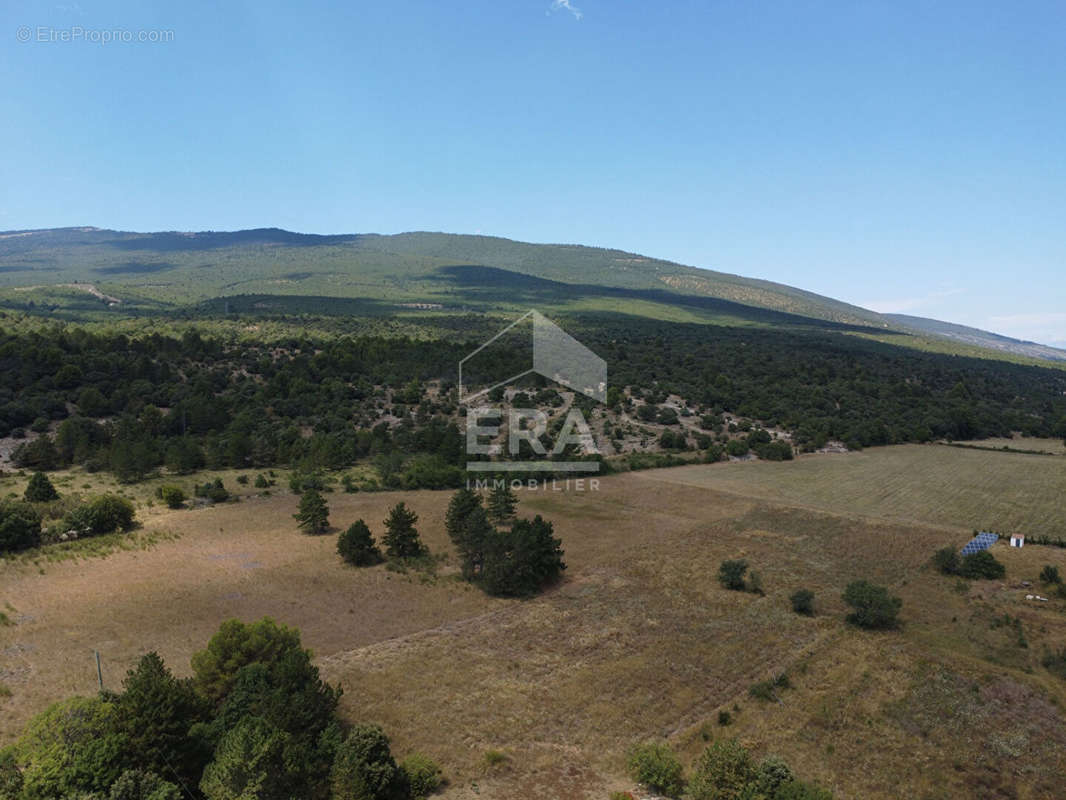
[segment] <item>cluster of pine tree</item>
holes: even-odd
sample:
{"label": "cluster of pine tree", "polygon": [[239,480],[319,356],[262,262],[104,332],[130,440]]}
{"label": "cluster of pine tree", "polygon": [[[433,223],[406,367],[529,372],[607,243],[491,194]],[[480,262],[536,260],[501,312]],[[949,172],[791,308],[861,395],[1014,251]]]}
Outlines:
{"label": "cluster of pine tree", "polygon": [[445,520],[446,529],[458,553],[463,578],[480,586],[489,594],[504,596],[530,596],[559,577],[565,567],[560,539],[555,538],[552,523],[537,515],[532,520],[515,518],[517,499],[505,482],[500,482],[491,490],[487,506],[479,493],[469,488],[459,489],[450,501]]}
{"label": "cluster of pine tree", "polygon": [[385,558],[401,560],[415,559],[428,554],[428,549],[421,540],[417,529],[418,515],[406,506],[405,502],[400,502],[391,508],[387,517],[383,524],[385,531],[383,538],[385,549],[384,555],[374,539],[369,527],[363,519],[358,519],[338,537],[337,548],[340,555],[348,563],[354,566],[370,566],[383,562]]}
{"label": "cluster of pine tree", "polygon": [[205,649],[193,656],[191,679],[177,679],[156,653],[148,653],[126,677],[121,691],[60,701],[32,720],[14,745],[0,752],[0,797],[21,800],[76,798],[83,800],[237,800],[242,797],[263,800],[409,800],[434,790],[440,771],[425,755],[414,758],[409,769],[394,760],[386,734],[374,724],[348,725],[336,712],[341,691],[322,681],[297,631],[264,619],[251,625],[232,620],[224,623]]}

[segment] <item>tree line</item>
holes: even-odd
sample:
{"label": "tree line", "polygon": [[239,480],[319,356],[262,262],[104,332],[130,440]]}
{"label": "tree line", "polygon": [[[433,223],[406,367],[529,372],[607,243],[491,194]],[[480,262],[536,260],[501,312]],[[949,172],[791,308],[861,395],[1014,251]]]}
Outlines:
{"label": "tree line", "polygon": [[[189,327],[181,336],[153,333],[134,337],[75,326],[47,326],[31,331],[0,329],[0,436],[41,434],[16,452],[21,467],[47,470],[78,464],[134,482],[164,466],[177,474],[207,469],[290,466],[304,472],[344,468],[361,459],[375,458],[390,488],[447,488],[461,484],[463,455],[455,390],[457,363],[479,343],[457,342],[443,321],[440,340],[346,335],[317,339],[303,333],[268,342],[214,338]],[[966,440],[1021,432],[1031,436],[1066,437],[1066,374],[1062,370],[921,352],[835,332],[718,327],[579,316],[567,325],[610,365],[611,408],[623,402],[619,386],[646,399],[676,394],[703,413],[728,413],[790,431],[800,449],[815,449],[834,439],[859,447],[939,439]],[[491,354],[500,370],[512,369],[517,352]],[[766,442],[749,442],[771,457],[784,457]]]}

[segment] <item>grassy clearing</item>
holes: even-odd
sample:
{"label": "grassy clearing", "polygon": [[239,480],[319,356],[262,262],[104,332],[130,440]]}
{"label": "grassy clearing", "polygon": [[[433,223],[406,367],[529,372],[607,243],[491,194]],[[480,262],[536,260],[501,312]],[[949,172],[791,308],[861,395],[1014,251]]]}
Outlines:
{"label": "grassy clearing", "polygon": [[126,552],[140,550],[148,550],[159,543],[177,538],[178,534],[171,531],[153,528],[149,530],[136,530],[129,532],[119,532],[46,545],[12,554],[4,554],[0,560],[24,564],[30,564],[42,568],[44,564],[52,564],[68,561],[105,557],[117,552]]}
{"label": "grassy clearing", "polygon": [[957,443],[962,446],[1000,450],[1028,451],[1055,455],[1066,456],[1066,442],[1060,439],[1033,438],[1016,436],[1011,438],[996,438],[971,441],[973,442]]}
{"label": "grassy clearing", "polygon": [[1066,535],[1066,506],[1050,499],[1060,496],[1066,484],[1066,461],[1022,454],[971,450],[939,446],[904,445],[833,456],[809,456],[783,463],[753,462],[687,467],[641,473],[642,478],[658,483],[682,484],[786,502],[834,512],[955,527],[969,531],[975,528],[1049,535]]}
{"label": "grassy clearing", "polygon": [[[141,653],[155,648],[179,673],[224,618],[270,616],[300,628],[327,679],[343,686],[346,716],[385,724],[398,753],[425,752],[444,765],[451,784],[443,797],[605,797],[608,790],[625,789],[624,754],[634,742],[665,736],[688,761],[711,739],[736,736],[757,752],[783,755],[803,776],[833,787],[839,796],[868,798],[985,796],[1052,797],[1066,764],[1066,725],[1055,703],[1066,704],[1066,684],[1041,665],[1046,652],[1066,646],[1066,601],[1026,603],[1020,580],[1034,581],[1045,562],[1066,570],[1066,550],[996,547],[1009,572],[1004,582],[959,583],[926,567],[931,552],[964,536],[971,522],[949,517],[962,499],[940,510],[913,485],[906,497],[937,525],[868,517],[881,506],[854,509],[856,492],[844,481],[834,512],[767,497],[780,490],[750,477],[751,495],[712,488],[721,475],[758,476],[771,464],[685,467],[604,477],[601,492],[521,492],[520,511],[554,519],[570,565],[562,584],[530,601],[491,599],[454,579],[454,562],[439,563],[436,580],[424,581],[419,573],[345,567],[335,555],[335,535],[302,536],[291,519],[297,498],[284,493],[201,510],[158,513],[146,527],[177,533],[148,550],[122,551],[91,564],[57,563],[41,576],[30,562],[0,564],[0,602],[17,603],[16,625],[0,629],[0,680],[13,690],[0,715],[0,741],[7,742],[28,717],[62,695],[94,691],[93,649],[102,651],[106,686],[113,688]],[[932,447],[883,449],[853,456],[804,459],[791,465],[826,507],[833,501],[818,470],[844,462],[868,488],[895,470],[920,474],[929,456],[961,458],[972,472],[985,462],[1027,457]],[[335,529],[362,516],[378,536],[387,507],[402,498],[419,514],[422,536],[435,553],[449,552],[442,521],[449,493],[328,495]],[[843,625],[842,588],[858,576],[888,585],[905,600],[899,632],[866,634]],[[743,558],[762,574],[766,596],[723,590],[716,580],[717,566],[725,558]],[[1029,489],[1030,514],[1055,515],[1060,495]],[[1012,514],[1010,482],[984,500],[988,516]],[[815,616],[793,614],[788,597],[801,586],[815,591]],[[777,687],[770,702],[750,697],[751,686],[788,674],[789,688]],[[1020,648],[1016,624],[994,625],[1005,616],[1019,620],[1029,647]]]}

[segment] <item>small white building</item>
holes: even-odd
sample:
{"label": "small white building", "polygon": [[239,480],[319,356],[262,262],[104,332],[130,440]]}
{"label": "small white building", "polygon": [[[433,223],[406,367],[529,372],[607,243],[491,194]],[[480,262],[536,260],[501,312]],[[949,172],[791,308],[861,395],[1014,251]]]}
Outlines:
{"label": "small white building", "polygon": [[1023,534],[1018,534],[1016,533],[1011,535],[1010,540],[1010,546],[1020,548],[1024,546],[1025,538]]}

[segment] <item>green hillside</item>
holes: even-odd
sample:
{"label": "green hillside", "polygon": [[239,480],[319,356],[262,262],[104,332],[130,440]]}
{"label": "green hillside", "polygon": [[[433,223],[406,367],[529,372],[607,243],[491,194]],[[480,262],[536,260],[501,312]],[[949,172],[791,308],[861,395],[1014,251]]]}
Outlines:
{"label": "green hillside", "polygon": [[347,298],[384,302],[391,308],[407,303],[440,304],[448,310],[505,310],[534,301],[559,309],[621,311],[675,321],[782,321],[756,313],[765,310],[822,321],[883,328],[891,327],[882,317],[857,307],[783,285],[680,265],[621,251],[570,245],[536,245],[489,237],[430,233],[318,236],[268,229],[227,233],[132,233],[86,228],[0,233],[0,299],[11,308],[33,301],[96,308],[101,301],[82,287],[62,284],[90,284],[127,307],[191,305],[223,297],[258,295]]}
{"label": "green hillside", "polygon": [[960,335],[957,326],[877,313],[790,286],[682,265],[619,250],[570,245],[525,243],[494,237],[433,233],[313,235],[268,228],[231,232],[125,232],[88,227],[0,232],[0,309],[61,321],[127,323],[133,320],[222,318],[233,315],[262,318],[315,317],[321,326],[378,333],[437,337],[459,329],[469,332],[472,313],[492,330],[495,317],[508,318],[531,307],[563,317],[619,315],[667,322],[841,331],[923,351],[1041,365],[1066,365],[1062,352],[991,335]]}

